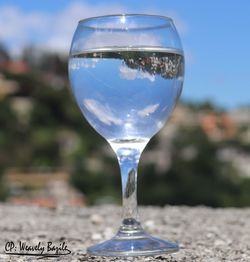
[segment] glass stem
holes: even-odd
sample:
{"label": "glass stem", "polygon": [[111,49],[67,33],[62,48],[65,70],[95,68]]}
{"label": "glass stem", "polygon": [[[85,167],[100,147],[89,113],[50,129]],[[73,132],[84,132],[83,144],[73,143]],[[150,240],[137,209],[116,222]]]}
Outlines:
{"label": "glass stem", "polygon": [[137,170],[140,156],[141,152],[133,149],[130,150],[126,149],[126,154],[122,154],[122,149],[120,152],[121,154],[117,154],[121,172],[122,188],[122,200],[123,204],[122,219],[122,225],[120,231],[142,230],[140,225],[138,216],[137,199]]}
{"label": "glass stem", "polygon": [[124,157],[123,159],[119,161],[120,165],[121,172],[122,188],[122,192],[123,214],[123,220],[133,219],[137,220],[138,218],[137,201],[137,169],[138,163],[136,160],[127,158],[128,157]]}

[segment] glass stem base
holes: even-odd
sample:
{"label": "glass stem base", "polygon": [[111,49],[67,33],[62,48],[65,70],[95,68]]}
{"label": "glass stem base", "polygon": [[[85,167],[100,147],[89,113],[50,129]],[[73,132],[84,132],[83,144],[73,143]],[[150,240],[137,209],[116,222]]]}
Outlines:
{"label": "glass stem base", "polygon": [[98,256],[113,256],[117,257],[130,256],[151,256],[160,254],[164,253],[168,253],[177,252],[179,249],[178,244],[172,242],[159,239],[150,235],[144,231],[139,222],[134,219],[124,219],[123,223],[119,229],[117,234],[111,239],[96,245],[92,246],[87,249],[87,253],[91,255]]}

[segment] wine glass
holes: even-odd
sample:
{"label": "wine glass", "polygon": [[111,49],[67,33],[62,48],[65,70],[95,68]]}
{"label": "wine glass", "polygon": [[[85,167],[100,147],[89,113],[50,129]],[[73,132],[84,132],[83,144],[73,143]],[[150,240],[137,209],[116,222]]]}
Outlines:
{"label": "wine glass", "polygon": [[92,255],[105,256],[126,256],[153,255],[178,251],[178,244],[156,238],[144,231],[139,221],[137,207],[137,167],[141,153],[153,135],[157,133],[167,121],[181,93],[183,83],[184,67],[184,57],[180,40],[172,19],[162,16],[138,14],[121,14],[96,17],[85,19],[80,21],[74,34],[71,46],[69,62],[69,76],[73,93],[80,109],[87,120],[94,129],[107,140],[116,154],[120,165],[122,185],[123,213],[121,225],[116,235],[111,239],[88,248],[87,252]]}

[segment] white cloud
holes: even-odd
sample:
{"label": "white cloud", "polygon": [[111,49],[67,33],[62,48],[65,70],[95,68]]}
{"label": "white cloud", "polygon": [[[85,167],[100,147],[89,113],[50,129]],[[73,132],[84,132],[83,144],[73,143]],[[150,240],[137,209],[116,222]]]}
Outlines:
{"label": "white cloud", "polygon": [[57,14],[53,14],[38,12],[32,12],[28,13],[13,6],[0,7],[0,23],[1,27],[0,34],[0,41],[5,43],[14,55],[20,54],[22,48],[29,44],[34,44],[40,48],[47,48],[61,52],[68,52],[73,34],[79,20],[89,17],[106,14],[119,13],[126,12],[126,8],[118,5],[106,5],[100,4],[95,6],[80,2],[72,2],[67,9]]}
{"label": "white cloud", "polygon": [[113,5],[103,5],[101,4],[93,6],[85,3],[79,2],[73,2],[70,6],[61,13],[55,17],[53,27],[54,35],[51,36],[46,43],[49,48],[58,50],[58,49],[62,51],[69,50],[70,46],[70,42],[79,20],[89,17],[107,14],[121,13],[125,11],[125,8],[121,6],[112,4]]}
{"label": "white cloud", "polygon": [[21,49],[26,45],[32,41],[39,36],[41,37],[47,31],[50,20],[51,17],[41,13],[25,13],[21,11],[15,7],[8,6],[0,8],[0,22],[1,26],[0,35],[0,41],[5,43],[9,48],[12,53],[16,54],[20,53]]}
{"label": "white cloud", "polygon": [[[127,13],[129,9],[121,4],[101,4],[103,3],[95,4],[88,3],[81,1],[71,1],[65,9],[56,13],[47,13],[38,11],[34,12],[27,12],[12,6],[6,6],[0,7],[0,22],[1,26],[0,35],[0,42],[4,42],[8,46],[12,53],[18,54],[22,49],[25,46],[29,44],[34,44],[41,48],[47,48],[58,51],[67,52],[69,49],[71,40],[76,27],[79,20],[87,17],[117,13]],[[176,13],[172,12],[167,13],[149,8],[144,12],[165,15],[169,14],[174,18],[177,28],[181,34],[187,32],[187,25]],[[141,42],[145,42],[143,36]],[[133,41],[133,37],[131,37],[131,41]]]}
{"label": "white cloud", "polygon": [[133,80],[137,78],[140,79],[147,79],[151,81],[152,83],[155,79],[155,76],[147,72],[144,72],[140,70],[130,68],[124,65],[120,66],[119,69],[121,78],[128,80]]}
{"label": "white cloud", "polygon": [[2,7],[0,10],[0,25],[1,23],[0,37],[4,39],[5,38],[11,38],[28,37],[30,31],[41,30],[43,31],[47,28],[48,24],[47,16],[39,13],[35,13],[25,14],[23,13],[18,9],[16,7],[6,6],[7,7]]}
{"label": "white cloud", "polygon": [[158,109],[159,105],[160,104],[154,104],[150,105],[139,111],[138,112],[137,114],[141,117],[145,117],[148,116],[153,113]]}
{"label": "white cloud", "polygon": [[110,125],[114,124],[116,125],[120,125],[122,124],[122,120],[116,117],[109,107],[106,105],[104,105],[96,100],[92,99],[84,99],[83,103],[87,110],[96,116],[99,120],[105,124]]}

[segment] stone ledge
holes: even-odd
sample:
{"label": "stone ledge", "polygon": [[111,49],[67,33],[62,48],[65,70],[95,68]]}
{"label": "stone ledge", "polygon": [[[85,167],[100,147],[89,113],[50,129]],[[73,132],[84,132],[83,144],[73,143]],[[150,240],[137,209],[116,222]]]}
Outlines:
{"label": "stone ledge", "polygon": [[[132,259],[128,258],[127,260],[138,261],[167,261],[171,262],[180,261],[190,262],[197,261],[207,262],[232,261],[250,261],[250,209],[236,209],[232,208],[224,209],[213,209],[205,207],[177,207],[167,206],[163,208],[155,207],[146,207],[140,208],[141,220],[145,229],[152,234],[161,238],[179,242],[181,248],[178,253],[153,257],[137,257]],[[109,238],[114,234],[119,225],[120,219],[120,208],[113,206],[108,206],[81,208],[68,208],[48,209],[35,207],[17,206],[2,204],[0,206],[0,246],[1,248],[0,261],[35,261],[37,258],[25,256],[10,256],[4,254],[5,245],[7,241],[12,241],[17,244],[21,241],[25,241],[29,245],[36,245],[40,241],[42,245],[46,245],[49,240],[55,243],[65,243],[72,253],[63,257],[41,259],[37,261],[124,261],[124,259],[116,258],[106,258],[90,257],[86,255],[86,247]]]}

